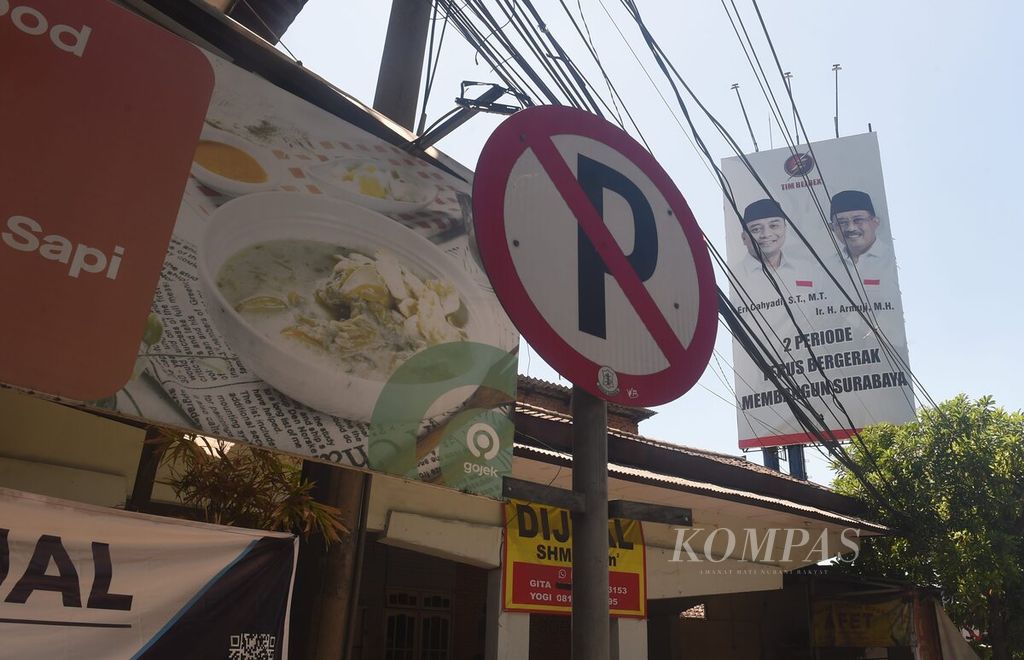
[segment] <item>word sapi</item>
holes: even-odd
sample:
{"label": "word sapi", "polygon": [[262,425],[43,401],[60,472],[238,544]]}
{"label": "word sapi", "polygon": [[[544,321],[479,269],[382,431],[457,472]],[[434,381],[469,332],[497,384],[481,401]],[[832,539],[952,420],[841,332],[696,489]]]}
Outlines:
{"label": "word sapi", "polygon": [[105,272],[106,277],[112,280],[116,279],[125,250],[120,246],[115,246],[109,258],[103,250],[80,243],[75,243],[62,235],[50,234],[40,237],[44,230],[38,222],[29,217],[16,215],[9,218],[6,224],[8,231],[0,233],[0,237],[6,245],[13,249],[24,252],[37,252],[44,259],[69,265],[67,276],[77,279],[81,273],[98,273]]}
{"label": "word sapi", "polygon": [[[14,604],[25,604],[35,591],[45,591],[61,593],[63,607],[82,608],[82,596],[78,572],[60,537],[46,534],[40,536],[34,547],[32,555],[22,576],[13,585],[3,602]],[[109,592],[113,571],[109,543],[91,542],[91,548],[94,577],[85,608],[111,610],[130,611],[133,599],[132,595]],[[0,585],[5,585],[10,568],[10,556],[9,529],[0,529]],[[52,576],[47,572],[52,561],[58,573]]]}

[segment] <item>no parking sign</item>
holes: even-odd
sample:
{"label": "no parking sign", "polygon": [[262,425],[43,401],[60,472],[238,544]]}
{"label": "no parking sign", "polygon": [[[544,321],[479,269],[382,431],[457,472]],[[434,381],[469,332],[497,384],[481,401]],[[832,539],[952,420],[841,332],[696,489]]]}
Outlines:
{"label": "no parking sign", "polygon": [[655,159],[624,131],[597,116],[573,108],[545,106],[522,110],[504,121],[488,139],[478,162],[474,184],[474,225],[481,259],[500,301],[521,333],[550,365],[578,386],[606,400],[632,406],[663,404],[678,397],[694,386],[708,362],[714,344],[717,321],[717,303],[711,263],[701,232],[684,198]]}

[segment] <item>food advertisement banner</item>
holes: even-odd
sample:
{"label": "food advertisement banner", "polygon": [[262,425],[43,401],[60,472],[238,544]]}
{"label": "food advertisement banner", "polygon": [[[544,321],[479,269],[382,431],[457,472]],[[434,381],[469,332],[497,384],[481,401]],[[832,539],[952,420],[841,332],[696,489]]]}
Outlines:
{"label": "food advertisement banner", "polygon": [[[784,148],[747,155],[752,168],[767,188],[767,193],[739,157],[722,160],[722,168],[734,195],[738,211],[725,201],[727,260],[736,280],[730,282],[730,300],[741,318],[770,350],[779,374],[793,379],[800,396],[823,402],[824,421],[838,438],[850,437],[852,430],[880,422],[901,423],[914,419],[914,404],[902,302],[876,133],[870,133],[800,146],[796,153]],[[733,350],[739,446],[745,448],[798,444],[815,440],[800,427],[781,393],[735,340]]]}
{"label": "food advertisement banner", "polygon": [[80,504],[7,489],[0,489],[0,632],[4,657],[93,658],[257,658],[275,660],[287,657],[287,629],[298,540],[292,536],[169,519]]}
{"label": "food advertisement banner", "polygon": [[[6,87],[19,102],[15,115],[0,107],[10,126],[47,111],[46,141],[25,138],[4,153],[0,220],[4,221],[0,286],[18,324],[2,331],[9,350],[0,364],[0,381],[135,418],[345,465],[375,469],[498,497],[501,476],[510,469],[513,430],[508,413],[515,396],[518,336],[501,309],[471,247],[470,173],[442,168],[119,9],[105,0],[38,3],[57,32],[44,35],[28,9],[0,15],[0,52],[8,62],[32,61],[35,51],[49,49],[46,72],[75,82],[78,95],[96,108],[72,117],[53,111],[54,99],[37,93],[33,76],[18,76]],[[144,83],[104,100],[96,92],[137,73]],[[130,107],[131,122],[111,125],[107,110]],[[179,96],[174,119],[152,105]],[[66,168],[60,140],[70,139],[77,160]],[[368,111],[358,110],[361,126],[378,122]],[[131,281],[131,296],[119,287]]]}
{"label": "food advertisement banner", "polygon": [[891,599],[878,602],[861,602],[821,599],[812,602],[812,622],[814,647],[885,647],[910,646],[913,642],[913,602],[899,599]]}
{"label": "food advertisement banner", "polygon": [[[570,614],[572,609],[572,542],[570,513],[565,509],[519,500],[508,500],[505,505],[505,546],[503,568],[504,609],[511,611]],[[642,527],[639,521],[614,518],[609,520],[609,606],[612,616],[645,617],[647,610],[646,587],[646,558]]]}

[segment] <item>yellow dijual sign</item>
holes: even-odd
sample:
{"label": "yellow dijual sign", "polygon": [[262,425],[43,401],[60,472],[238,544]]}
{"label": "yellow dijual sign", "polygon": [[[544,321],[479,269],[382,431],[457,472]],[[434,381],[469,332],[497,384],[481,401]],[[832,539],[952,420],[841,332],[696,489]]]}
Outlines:
{"label": "yellow dijual sign", "polygon": [[[572,549],[570,513],[564,509],[518,500],[511,500],[506,503],[505,547],[503,567],[504,575],[504,606],[506,610],[545,613],[570,613],[572,602]],[[609,605],[611,614],[617,616],[646,617],[646,565],[641,522],[622,519],[609,519]]]}

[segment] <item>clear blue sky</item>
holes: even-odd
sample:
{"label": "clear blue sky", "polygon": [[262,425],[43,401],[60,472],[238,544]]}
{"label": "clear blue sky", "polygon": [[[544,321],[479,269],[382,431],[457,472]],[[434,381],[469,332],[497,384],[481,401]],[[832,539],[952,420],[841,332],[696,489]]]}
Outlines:
{"label": "clear blue sky", "polygon": [[[830,65],[840,62],[840,132],[845,135],[867,131],[868,122],[879,135],[890,215],[899,266],[912,369],[937,401],[962,393],[994,395],[999,404],[1014,410],[1024,407],[1020,344],[1024,298],[1017,283],[1022,256],[1017,156],[1024,148],[1018,116],[1022,105],[1019,68],[1024,51],[1018,28],[1024,23],[1024,4],[1015,2],[915,2],[762,0],[761,7],[784,68],[792,72],[794,95],[811,141],[833,136],[834,80]],[[777,127],[770,136],[768,109],[720,3],[636,0],[651,30],[702,100],[746,149],[753,148],[731,85],[739,82],[760,147],[782,146]],[[686,197],[705,233],[725,253],[721,191],[624,45],[598,0],[581,0],[598,51],[657,156]],[[283,40],[308,68],[370,105],[391,4],[376,0],[311,0]],[[667,441],[737,454],[734,411],[727,388],[709,368],[698,387],[642,425],[642,434]],[[454,31],[449,29],[428,110],[428,123],[450,108],[461,80],[499,81]],[[470,168],[498,118],[480,115],[438,145]],[[569,53],[583,66],[589,59],[557,2],[534,2]],[[603,1],[640,56],[644,50],[639,35],[615,0]],[[756,36],[756,17],[748,0],[735,0],[767,68],[770,51]],[[536,355],[524,350],[519,371],[550,380],[559,379]],[[810,478],[828,484],[831,474],[814,449],[808,449]],[[703,121],[698,126],[717,159],[731,154]],[[724,329],[719,332],[718,352],[731,362],[731,347]],[[648,57],[643,60],[665,94],[668,89]],[[777,76],[771,76],[778,94],[783,89]],[[598,74],[585,69],[596,85]]]}

